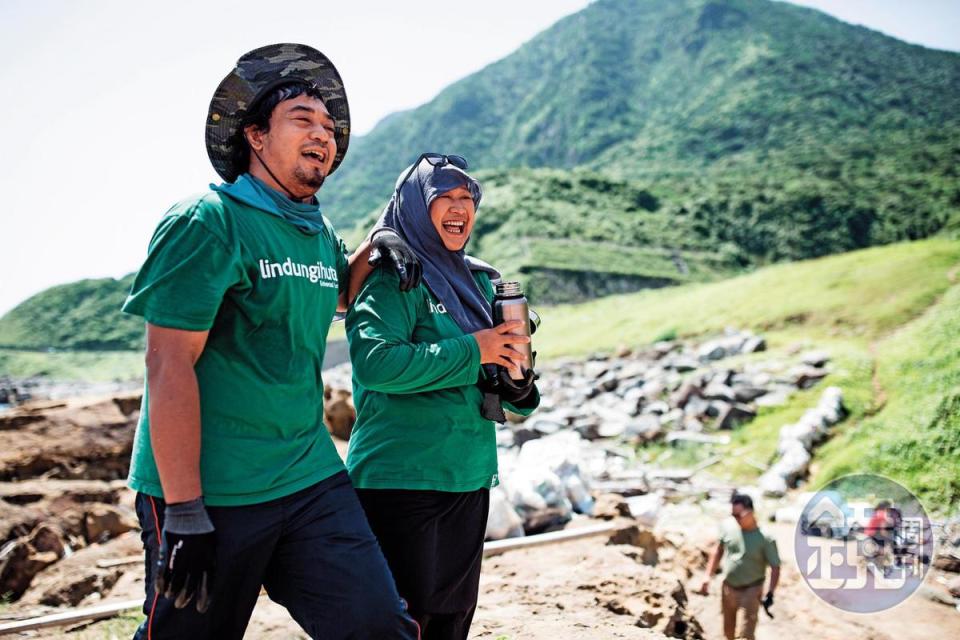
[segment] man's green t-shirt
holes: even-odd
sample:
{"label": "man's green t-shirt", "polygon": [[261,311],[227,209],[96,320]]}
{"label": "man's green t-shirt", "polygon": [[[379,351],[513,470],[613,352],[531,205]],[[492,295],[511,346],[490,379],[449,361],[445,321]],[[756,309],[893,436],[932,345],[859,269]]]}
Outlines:
{"label": "man's green t-shirt", "polygon": [[[214,191],[175,205],[159,223],[123,310],[160,327],[209,332],[206,345],[195,367],[199,387],[201,411],[201,479],[205,503],[216,506],[247,505],[285,496],[314,484],[344,468],[323,422],[323,386],[321,372],[328,330],[337,304],[338,292],[347,282],[348,270],[345,247],[328,224],[319,234],[308,235],[280,218]],[[129,482],[133,489],[161,498],[163,494],[150,442],[149,397],[145,395],[133,449]]]}
{"label": "man's green t-shirt", "polygon": [[733,587],[739,588],[763,583],[767,567],[781,566],[776,542],[772,537],[765,535],[758,527],[749,531],[744,531],[735,523],[725,523],[721,531],[720,541],[724,547],[723,564],[724,582]]}
{"label": "man's green t-shirt", "polygon": [[[430,490],[464,492],[497,485],[497,457],[494,422],[481,417],[482,392],[476,384],[480,370],[480,353],[475,337],[465,334],[424,284],[406,294],[398,290],[398,275],[381,267],[369,276],[345,319],[353,370],[354,401],[358,415],[351,435],[346,466],[357,488]],[[493,288],[486,273],[476,272],[473,276],[488,299],[493,298]],[[508,407],[519,414],[530,414],[539,402],[538,394],[522,408]]]}

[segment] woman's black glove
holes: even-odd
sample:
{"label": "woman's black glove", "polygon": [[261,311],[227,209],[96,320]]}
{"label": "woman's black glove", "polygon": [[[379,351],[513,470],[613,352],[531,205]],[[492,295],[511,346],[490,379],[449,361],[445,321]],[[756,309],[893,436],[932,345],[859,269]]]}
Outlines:
{"label": "woman's black glove", "polygon": [[174,599],[175,608],[184,608],[194,599],[197,612],[205,613],[210,606],[215,562],[215,533],[200,497],[190,502],[167,505],[155,583],[156,592],[163,597]]}
{"label": "woman's black glove", "polygon": [[375,265],[381,263],[384,256],[389,259],[389,263],[396,271],[400,278],[400,290],[406,292],[414,289],[419,285],[422,275],[422,265],[408,244],[393,229],[382,227],[373,232],[371,239],[371,249],[368,259],[368,264]]}
{"label": "woman's black glove", "polygon": [[525,371],[524,379],[516,380],[512,379],[505,368],[500,367],[498,375],[499,380],[498,391],[502,401],[511,403],[516,406],[531,395],[537,377],[532,368]]}

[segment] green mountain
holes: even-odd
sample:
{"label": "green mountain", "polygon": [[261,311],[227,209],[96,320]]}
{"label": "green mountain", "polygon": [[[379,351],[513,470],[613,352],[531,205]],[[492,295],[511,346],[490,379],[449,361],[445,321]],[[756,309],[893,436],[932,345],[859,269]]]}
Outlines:
{"label": "green mountain", "polygon": [[[601,0],[562,20],[507,57],[454,84],[424,106],[385,118],[371,133],[355,140],[345,163],[321,193],[325,210],[338,225],[369,224],[371,212],[382,208],[400,171],[423,150],[465,154],[488,188],[472,252],[529,281],[549,300],[564,300],[736,270],[773,261],[806,258],[905,239],[915,239],[960,226],[960,55],[914,46],[809,9],[767,0]],[[544,254],[565,265],[563,277],[540,263]]]}
{"label": "green mountain", "polygon": [[[456,83],[419,108],[387,117],[368,135],[354,139],[346,162],[320,193],[325,210],[355,245],[387,199],[398,173],[422,150],[462,153],[469,158],[486,190],[469,250],[523,281],[535,303],[566,302],[640,289],[719,279],[774,262],[797,260],[941,233],[960,234],[960,54],[925,49],[786,3],[755,0],[600,0],[560,21],[509,56]],[[28,300],[0,319],[0,345],[29,349],[128,349],[142,346],[142,323],[117,313],[130,282],[90,280],[51,289]]]}
{"label": "green mountain", "polygon": [[120,309],[132,285],[134,275],[131,274],[119,280],[111,278],[82,280],[49,288],[29,298],[0,318],[0,347],[33,350],[90,350],[94,351],[142,349],[144,342],[144,325],[142,319],[122,314]]}

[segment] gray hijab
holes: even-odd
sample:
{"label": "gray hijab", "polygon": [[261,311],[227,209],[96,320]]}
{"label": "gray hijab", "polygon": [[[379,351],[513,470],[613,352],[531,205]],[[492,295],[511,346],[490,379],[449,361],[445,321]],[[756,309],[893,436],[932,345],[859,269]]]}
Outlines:
{"label": "gray hijab", "polygon": [[[444,245],[430,218],[429,207],[435,198],[457,187],[465,186],[472,195],[475,206],[479,207],[483,192],[478,182],[464,171],[453,165],[434,166],[423,158],[391,198],[375,228],[386,226],[396,231],[406,240],[422,263],[424,280],[430,290],[465,333],[471,333],[494,326],[490,304],[474,280],[470,269],[496,272],[466,255],[464,250],[450,251]],[[408,173],[409,166],[397,180]]]}

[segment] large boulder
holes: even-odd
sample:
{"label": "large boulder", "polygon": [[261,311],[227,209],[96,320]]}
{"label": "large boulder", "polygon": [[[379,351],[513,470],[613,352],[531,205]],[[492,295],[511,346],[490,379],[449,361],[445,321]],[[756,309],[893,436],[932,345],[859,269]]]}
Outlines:
{"label": "large boulder", "polygon": [[7,595],[13,599],[19,598],[27,589],[36,575],[50,565],[55,563],[65,555],[67,548],[63,539],[63,533],[55,527],[47,525],[39,525],[29,534],[8,542],[0,548],[0,593]]}
{"label": "large boulder", "polygon": [[137,555],[144,551],[137,532],[128,532],[104,544],[95,544],[80,550],[70,556],[65,558],[38,576],[20,601],[22,605],[75,606],[96,593],[97,598],[107,595],[124,571],[130,569],[129,565],[102,567],[99,562]]}
{"label": "large boulder", "polygon": [[135,514],[128,512],[125,508],[107,504],[95,503],[86,507],[83,518],[84,534],[88,543],[104,542],[108,540],[119,536],[129,531],[139,529],[139,524]]}
{"label": "large boulder", "polygon": [[352,431],[353,426],[356,420],[356,411],[352,401],[352,393],[346,389],[326,386],[324,390],[324,421],[329,432],[334,436],[342,440],[348,440]]}

